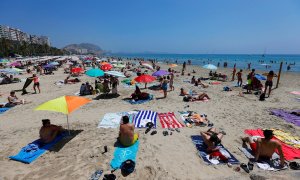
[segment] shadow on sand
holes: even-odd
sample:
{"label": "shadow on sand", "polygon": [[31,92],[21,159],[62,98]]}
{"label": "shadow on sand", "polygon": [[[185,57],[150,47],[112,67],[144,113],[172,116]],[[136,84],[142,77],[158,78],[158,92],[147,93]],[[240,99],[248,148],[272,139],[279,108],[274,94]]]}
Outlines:
{"label": "shadow on sand", "polygon": [[109,99],[117,98],[121,95],[118,94],[101,94],[96,97],[92,99],[94,100],[107,99]]}
{"label": "shadow on sand", "polygon": [[[53,146],[49,151],[58,152],[70,141],[83,131],[84,130],[70,130],[70,134],[72,134],[65,137]],[[66,133],[68,133],[67,131]]]}

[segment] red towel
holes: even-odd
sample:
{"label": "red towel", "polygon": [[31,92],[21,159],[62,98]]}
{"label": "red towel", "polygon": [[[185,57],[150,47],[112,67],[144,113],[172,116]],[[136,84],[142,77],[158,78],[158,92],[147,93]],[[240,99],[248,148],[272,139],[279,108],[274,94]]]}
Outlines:
{"label": "red towel", "polygon": [[[287,160],[292,160],[296,158],[300,158],[300,149],[295,148],[288,145],[284,143],[275,137],[272,138],[280,142],[282,146],[282,150],[285,158]],[[261,129],[254,130],[252,129],[247,129],[246,128],[245,133],[251,136],[259,136],[264,137],[263,132]]]}
{"label": "red towel", "polygon": [[174,112],[169,112],[167,113],[158,113],[158,116],[160,120],[160,122],[162,126],[162,128],[180,128],[185,126],[179,122],[176,118],[174,114]]}

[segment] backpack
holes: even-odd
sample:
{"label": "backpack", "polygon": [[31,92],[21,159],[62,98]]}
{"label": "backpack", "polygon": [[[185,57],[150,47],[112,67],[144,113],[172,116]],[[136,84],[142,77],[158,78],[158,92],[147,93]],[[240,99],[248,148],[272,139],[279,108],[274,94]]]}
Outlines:
{"label": "backpack", "polygon": [[260,101],[264,101],[265,99],[265,93],[262,93],[259,98]]}
{"label": "backpack", "polygon": [[122,173],[123,174],[128,175],[134,171],[135,167],[135,162],[129,159],[125,161],[121,164],[120,168]]}

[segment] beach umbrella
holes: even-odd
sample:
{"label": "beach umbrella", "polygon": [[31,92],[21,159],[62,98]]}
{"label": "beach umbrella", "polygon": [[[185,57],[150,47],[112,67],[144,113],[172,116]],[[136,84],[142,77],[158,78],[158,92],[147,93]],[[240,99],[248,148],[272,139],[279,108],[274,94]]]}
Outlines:
{"label": "beach umbrella", "polygon": [[208,65],[204,65],[203,68],[212,70],[216,70],[217,68],[218,67],[212,64],[206,64]]}
{"label": "beach umbrella", "polygon": [[0,69],[0,72],[10,74],[18,74],[23,71],[23,70],[16,68],[8,68],[4,69]]}
{"label": "beach umbrella", "polygon": [[105,71],[112,69],[114,67],[110,64],[105,64],[101,66],[101,69]]}
{"label": "beach umbrella", "polygon": [[72,112],[80,107],[90,102],[91,100],[86,98],[75,96],[61,96],[61,97],[48,101],[42,104],[35,108],[35,110],[42,110],[59,112],[67,115],[67,121],[69,134],[70,136],[70,132],[68,119],[68,115]]}
{"label": "beach umbrella", "polygon": [[2,59],[1,58],[0,63],[8,63],[10,62],[6,59]]}
{"label": "beach umbrella", "polygon": [[123,64],[114,64],[112,65],[116,68],[124,68],[126,66]]}
{"label": "beach umbrella", "polygon": [[164,70],[160,70],[155,72],[151,75],[154,76],[162,76],[167,75],[170,73]]}
{"label": "beach umbrella", "polygon": [[73,73],[78,73],[83,72],[83,69],[79,67],[75,67],[77,68],[72,68],[71,71]]}
{"label": "beach umbrella", "polygon": [[142,66],[153,70],[153,68],[150,64],[144,63],[143,62]]}
{"label": "beach umbrella", "polygon": [[56,66],[60,64],[57,62],[50,62],[49,64]]}
{"label": "beach umbrella", "polygon": [[168,66],[173,67],[177,67],[179,65],[175,64],[171,64]]}
{"label": "beach umbrella", "polygon": [[85,74],[91,77],[97,77],[105,75],[103,74],[105,73],[101,70],[97,68],[98,69],[89,69],[88,72],[87,70]]}
{"label": "beach umbrella", "polygon": [[108,71],[103,73],[117,77],[124,77],[126,76],[122,73],[117,71]]}
{"label": "beach umbrella", "polygon": [[156,78],[150,75],[144,74],[146,75],[143,75],[139,76],[134,79],[136,82],[143,83],[148,83],[152,82],[156,80]]}
{"label": "beach umbrella", "polygon": [[48,65],[43,66],[43,68],[53,68],[55,66],[51,64],[46,64]]}
{"label": "beach umbrella", "polygon": [[110,64],[108,62],[101,62],[100,65]]}
{"label": "beach umbrella", "polygon": [[13,66],[18,67],[16,66],[21,66],[21,63],[16,61],[13,62],[8,65],[12,67]]}

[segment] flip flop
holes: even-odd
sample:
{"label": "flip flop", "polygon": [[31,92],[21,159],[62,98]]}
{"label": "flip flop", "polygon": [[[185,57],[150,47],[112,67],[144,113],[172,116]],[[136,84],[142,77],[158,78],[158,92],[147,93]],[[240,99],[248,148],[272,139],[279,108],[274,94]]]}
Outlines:
{"label": "flip flop", "polygon": [[250,171],[252,171],[254,166],[254,164],[253,163],[249,161],[248,163],[248,167]]}
{"label": "flip flop", "polygon": [[213,127],[214,125],[214,124],[209,122],[208,125],[208,127]]}
{"label": "flip flop", "polygon": [[168,131],[163,131],[163,135],[166,136],[168,135]]}
{"label": "flip flop", "polygon": [[175,132],[176,130],[179,134],[180,132],[179,128],[175,128]]}
{"label": "flip flop", "polygon": [[145,132],[146,135],[151,129],[152,128],[147,128]]}
{"label": "flip flop", "polygon": [[173,131],[175,130],[172,128],[168,128],[168,130]]}
{"label": "flip flop", "polygon": [[92,175],[89,180],[98,180],[102,174],[103,172],[103,170],[96,170]]}
{"label": "flip flop", "polygon": [[157,134],[157,131],[155,130],[151,132],[151,135],[153,135]]}
{"label": "flip flop", "polygon": [[240,167],[248,173],[250,172],[246,164],[242,163],[241,165],[240,163]]}

